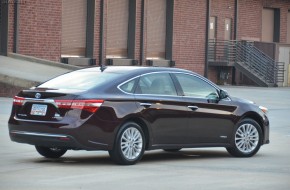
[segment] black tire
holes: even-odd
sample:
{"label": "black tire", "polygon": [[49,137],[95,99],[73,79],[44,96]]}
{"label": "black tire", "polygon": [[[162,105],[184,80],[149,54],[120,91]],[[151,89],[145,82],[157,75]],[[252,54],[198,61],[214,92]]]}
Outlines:
{"label": "black tire", "polygon": [[110,156],[113,161],[118,164],[125,165],[132,165],[138,162],[142,157],[144,153],[145,147],[145,137],[141,127],[137,124],[133,122],[128,122],[123,125],[122,126],[118,132],[116,137],[115,142],[113,149],[109,151]]}
{"label": "black tire", "polygon": [[177,148],[175,149],[163,149],[164,151],[169,152],[177,152],[181,150],[183,148]]}
{"label": "black tire", "polygon": [[254,155],[259,151],[260,147],[262,144],[263,136],[262,131],[260,126],[255,120],[247,118],[245,118],[238,123],[235,128],[231,143],[233,147],[228,147],[227,150],[230,154],[236,157],[250,157]]}
{"label": "black tire", "polygon": [[36,149],[39,154],[47,158],[59,158],[65,154],[67,150],[67,149],[56,148],[52,148],[40,146],[35,146]]}

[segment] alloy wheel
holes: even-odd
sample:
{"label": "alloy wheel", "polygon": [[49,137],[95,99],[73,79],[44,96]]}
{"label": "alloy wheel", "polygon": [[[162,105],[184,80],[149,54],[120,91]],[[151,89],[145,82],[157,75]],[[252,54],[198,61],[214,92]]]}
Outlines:
{"label": "alloy wheel", "polygon": [[240,151],[244,153],[249,153],[253,151],[258,146],[259,140],[259,133],[255,126],[251,124],[247,123],[240,126],[237,130],[235,136],[235,142],[236,146],[239,150]]}
{"label": "alloy wheel", "polygon": [[143,143],[143,139],[141,134],[139,130],[133,127],[130,127],[124,131],[121,137],[121,151],[124,157],[129,160],[133,160],[137,158],[140,154],[142,151]]}

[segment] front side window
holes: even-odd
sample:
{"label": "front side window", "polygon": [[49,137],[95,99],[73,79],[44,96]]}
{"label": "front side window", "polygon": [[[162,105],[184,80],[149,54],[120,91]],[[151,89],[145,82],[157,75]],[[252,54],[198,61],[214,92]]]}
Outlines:
{"label": "front side window", "polygon": [[192,75],[184,74],[175,74],[176,77],[181,86],[183,92],[185,96],[187,96],[199,98],[213,98],[213,96],[218,97],[217,93],[218,94],[216,89],[212,86],[203,80],[199,78]]}
{"label": "front side window", "polygon": [[167,95],[177,95],[176,89],[170,76],[168,73],[155,73],[153,74],[152,74],[141,76],[136,90],[136,94],[148,94]]}

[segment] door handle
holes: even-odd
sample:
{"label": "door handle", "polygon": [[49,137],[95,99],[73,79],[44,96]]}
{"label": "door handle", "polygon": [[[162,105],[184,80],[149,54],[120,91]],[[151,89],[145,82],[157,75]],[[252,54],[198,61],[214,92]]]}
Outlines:
{"label": "door handle", "polygon": [[150,107],[152,104],[148,103],[140,103],[140,106],[144,106],[146,108]]}
{"label": "door handle", "polygon": [[198,107],[196,106],[189,106],[187,107],[194,111],[198,109]]}

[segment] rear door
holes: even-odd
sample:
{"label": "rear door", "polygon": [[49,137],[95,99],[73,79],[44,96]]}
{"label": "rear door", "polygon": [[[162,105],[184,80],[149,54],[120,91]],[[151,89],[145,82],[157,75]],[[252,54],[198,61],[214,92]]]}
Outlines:
{"label": "rear door", "polygon": [[164,147],[164,145],[173,146],[187,143],[185,137],[187,133],[187,120],[186,116],[187,108],[183,105],[182,98],[178,95],[172,79],[169,73],[152,73],[141,76],[135,92],[135,97],[136,101],[141,113],[145,120],[149,122],[149,126],[151,129],[152,134],[150,134],[153,147]]}
{"label": "rear door", "polygon": [[211,143],[225,143],[229,141],[233,128],[234,124],[234,120],[233,113],[237,107],[223,104],[224,101],[231,101],[229,100],[219,100],[219,97],[217,89],[206,81],[199,77],[194,75],[182,73],[174,74],[178,82],[183,93],[183,100],[186,107],[188,111],[188,122],[187,135],[190,144]]}

